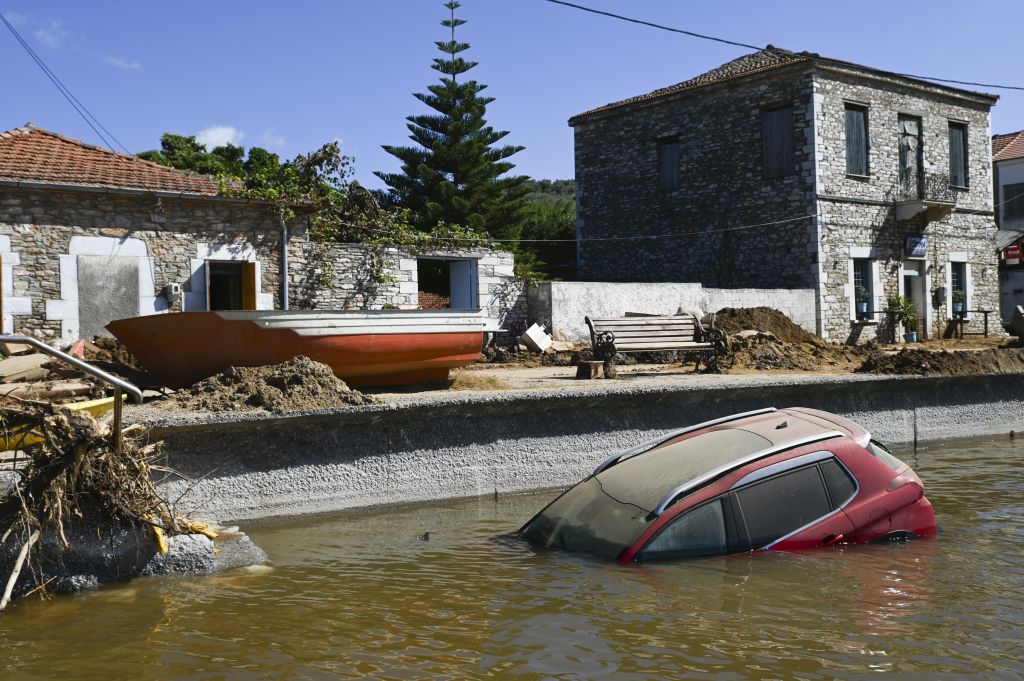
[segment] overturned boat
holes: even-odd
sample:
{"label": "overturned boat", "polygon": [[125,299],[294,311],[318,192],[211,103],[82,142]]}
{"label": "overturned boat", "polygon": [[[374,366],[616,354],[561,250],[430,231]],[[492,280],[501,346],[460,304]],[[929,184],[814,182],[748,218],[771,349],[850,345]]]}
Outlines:
{"label": "overturned boat", "polygon": [[184,388],[233,366],[260,366],[278,364],[301,354],[330,366],[336,376],[357,387],[438,382],[446,379],[450,369],[472,364],[478,358],[486,333],[498,331],[497,323],[480,310],[431,310],[381,311],[249,310],[185,312],[142,316],[111,321],[106,328],[130,350],[147,371],[169,388]]}

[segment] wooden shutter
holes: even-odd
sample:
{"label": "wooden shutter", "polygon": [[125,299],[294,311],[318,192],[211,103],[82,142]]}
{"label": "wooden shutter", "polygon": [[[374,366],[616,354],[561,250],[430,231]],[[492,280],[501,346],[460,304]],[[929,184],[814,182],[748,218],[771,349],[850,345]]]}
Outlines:
{"label": "wooden shutter", "polygon": [[257,293],[256,262],[244,262],[242,269],[242,309],[247,310],[257,310]]}
{"label": "wooden shutter", "polygon": [[782,177],[792,174],[794,170],[793,131],[793,107],[762,111],[762,146],[764,177],[769,179]]}
{"label": "wooden shutter", "polygon": [[676,141],[666,141],[658,143],[659,183],[660,189],[675,189],[679,187],[680,183],[680,164],[679,143]]}
{"label": "wooden shutter", "polygon": [[864,176],[868,175],[868,151],[866,122],[867,112],[863,107],[847,106],[845,110],[846,147],[847,173]]}
{"label": "wooden shutter", "polygon": [[949,123],[949,151],[950,173],[950,183],[955,186],[962,187],[967,187],[966,158],[966,126],[959,123]]}

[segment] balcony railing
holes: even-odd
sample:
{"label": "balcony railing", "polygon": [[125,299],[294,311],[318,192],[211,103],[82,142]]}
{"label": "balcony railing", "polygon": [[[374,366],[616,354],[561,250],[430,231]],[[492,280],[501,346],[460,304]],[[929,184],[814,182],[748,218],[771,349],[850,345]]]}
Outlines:
{"label": "balcony railing", "polygon": [[939,220],[949,215],[956,203],[956,193],[950,183],[949,174],[923,171],[901,179],[898,189],[896,203],[898,220],[908,220],[924,214],[927,221]]}

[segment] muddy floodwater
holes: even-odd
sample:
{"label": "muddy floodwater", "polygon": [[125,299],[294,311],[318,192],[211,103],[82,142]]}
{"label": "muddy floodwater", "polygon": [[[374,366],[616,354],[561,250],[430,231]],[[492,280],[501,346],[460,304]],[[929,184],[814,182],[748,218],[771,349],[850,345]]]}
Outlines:
{"label": "muddy floodwater", "polygon": [[152,578],[75,597],[19,603],[0,619],[0,679],[477,679],[861,679],[882,672],[899,679],[1024,678],[1024,441],[957,442],[899,453],[923,477],[943,531],[937,538],[890,546],[844,547],[792,554],[766,553],[631,567],[612,566],[561,553],[535,551],[518,542],[492,540],[524,522],[553,496],[553,492],[267,522],[247,528],[273,560],[269,568],[204,577]]}

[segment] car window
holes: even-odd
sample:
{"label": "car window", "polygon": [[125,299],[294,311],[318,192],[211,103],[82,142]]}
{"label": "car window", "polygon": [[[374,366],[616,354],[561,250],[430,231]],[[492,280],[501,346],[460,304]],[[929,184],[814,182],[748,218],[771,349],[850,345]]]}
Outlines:
{"label": "car window", "polygon": [[856,489],[856,485],[846,469],[833,458],[819,463],[822,473],[831,498],[833,508],[838,508],[846,504],[852,497]]}
{"label": "car window", "polygon": [[643,560],[654,560],[675,557],[719,554],[727,552],[726,533],[721,499],[715,500],[682,514],[666,526],[645,548],[642,554]]}
{"label": "car window", "polygon": [[816,465],[798,469],[758,482],[737,490],[736,494],[748,534],[751,548],[761,548],[831,512],[830,504],[822,478]]}
{"label": "car window", "polygon": [[875,440],[871,440],[867,446],[866,449],[888,467],[898,473],[909,466],[893,455],[889,451],[885,446]]}

